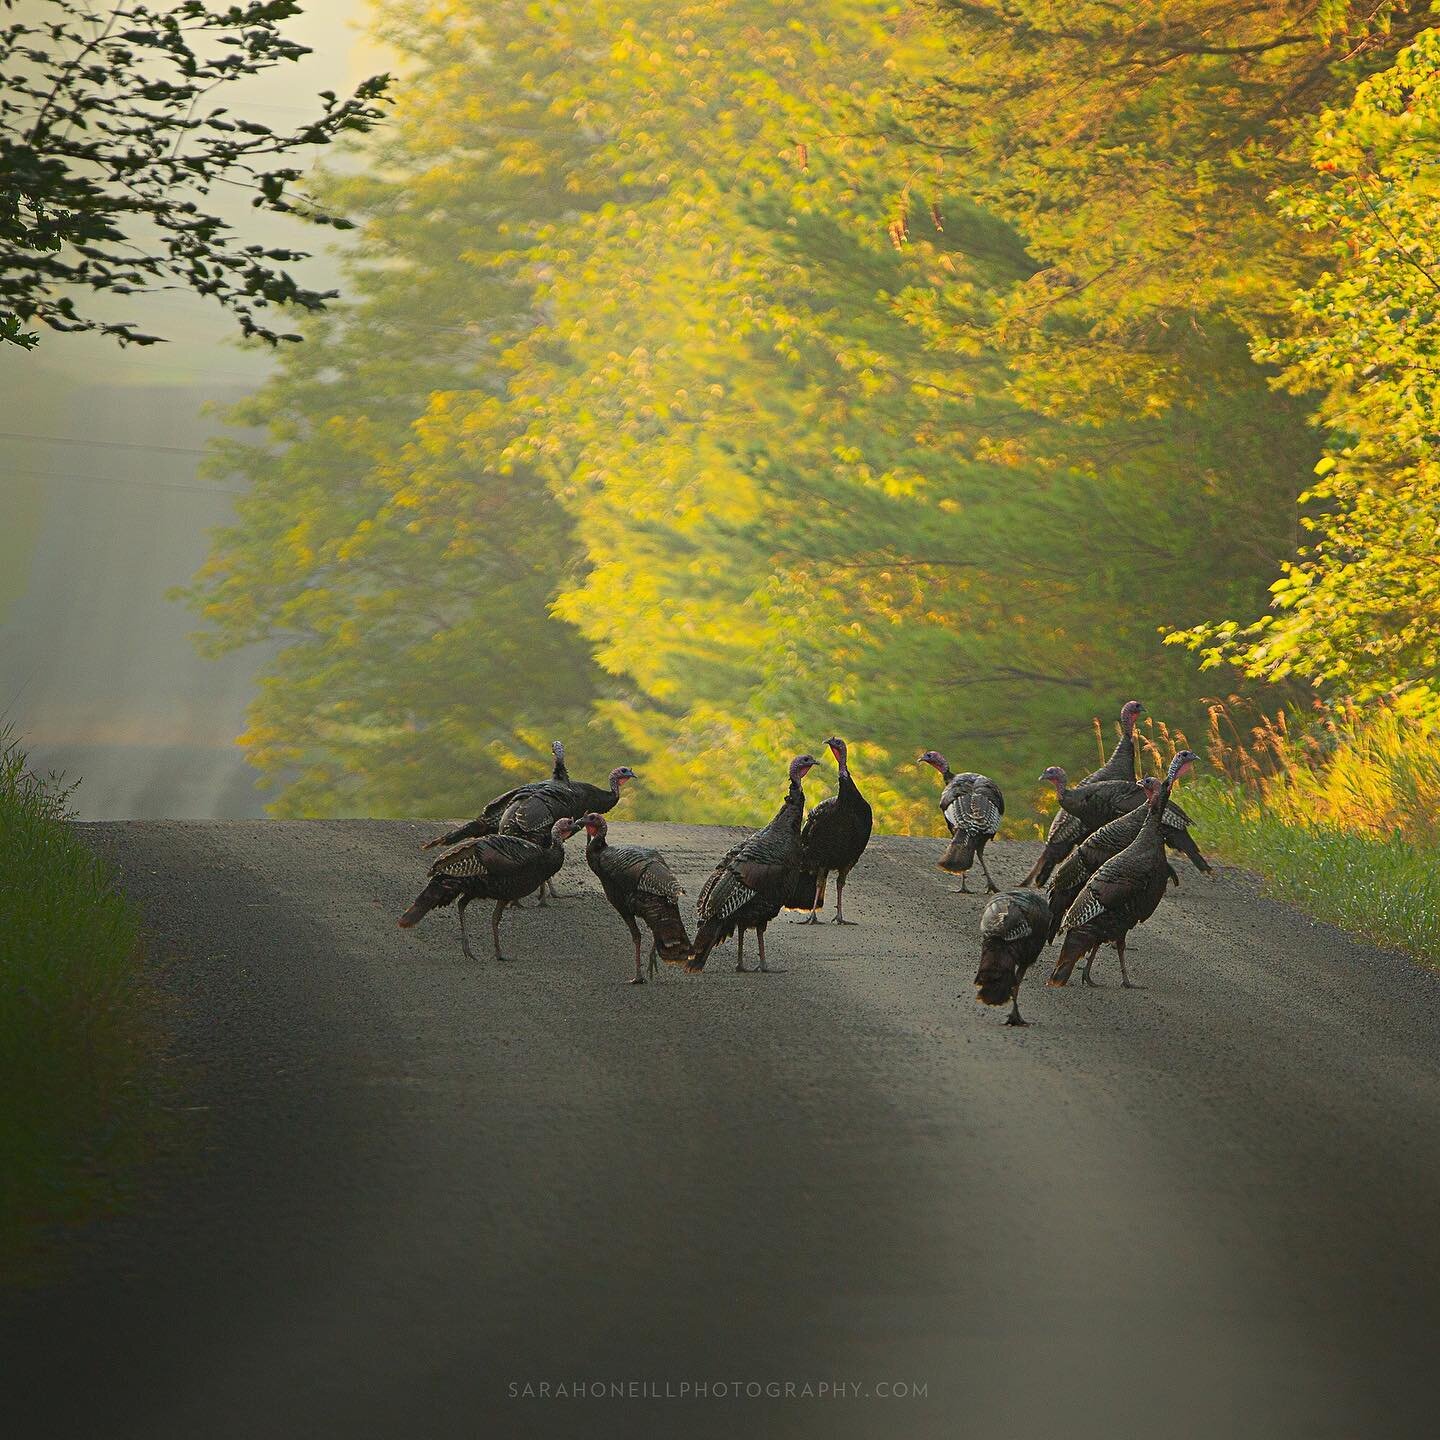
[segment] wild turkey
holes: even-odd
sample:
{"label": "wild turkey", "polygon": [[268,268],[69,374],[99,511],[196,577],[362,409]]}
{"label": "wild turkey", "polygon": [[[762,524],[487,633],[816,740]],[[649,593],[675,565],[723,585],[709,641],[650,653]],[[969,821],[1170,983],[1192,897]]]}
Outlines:
{"label": "wild turkey", "polygon": [[589,813],[607,813],[618,803],[624,782],[637,778],[631,767],[621,766],[611,770],[606,788],[575,781],[549,781],[523,788],[503,811],[499,826],[500,834],[518,834],[535,840],[545,834],[556,819],[566,816],[577,820]]}
{"label": "wild turkey", "polygon": [[998,891],[984,858],[985,847],[998,831],[1004,811],[1004,797],[996,783],[987,776],[973,772],[952,773],[945,757],[932,749],[921,756],[918,762],[932,765],[946,781],[939,802],[942,815],[952,837],[951,843],[938,862],[939,868],[962,877],[957,893],[968,893],[967,872],[978,859],[986,880],[988,892]]}
{"label": "wild turkey", "polygon": [[[1121,735],[1105,764],[1085,778],[1082,784],[1119,780],[1134,781],[1136,773],[1136,753],[1134,729],[1139,717],[1146,712],[1139,700],[1130,700],[1123,705],[1120,714]],[[1054,866],[1064,859],[1086,834],[1078,819],[1062,808],[1053,817],[1041,855],[1022,883],[1026,885],[1044,885],[1049,878]]]}
{"label": "wild turkey", "polygon": [[749,973],[743,963],[743,941],[746,930],[756,931],[760,956],[759,971],[766,971],[764,936],[766,927],[776,917],[788,898],[794,898],[798,878],[804,874],[801,832],[805,806],[802,779],[818,762],[808,754],[794,758],[789,765],[789,790],[778,812],[765,827],[741,840],[722,859],[701,890],[697,903],[698,930],[687,970],[693,973],[702,970],[713,947],[739,931],[736,972]]}
{"label": "wild turkey", "polygon": [[662,855],[651,847],[609,845],[607,837],[608,823],[600,813],[589,813],[582,820],[588,836],[586,851],[588,864],[601,883],[607,899],[627,925],[635,945],[633,985],[645,983],[641,971],[641,935],[635,919],[643,919],[653,935],[649,971],[655,973],[657,952],[668,964],[684,963],[690,955],[690,938],[679,911],[678,900],[685,893]]}
{"label": "wild turkey", "polygon": [[1146,795],[1142,787],[1132,780],[1090,782],[1074,787],[1069,787],[1066,773],[1061,767],[1047,767],[1038,779],[1054,784],[1060,807],[1076,819],[1082,827],[1082,836],[1090,834],[1113,819],[1145,805]]}
{"label": "wild turkey", "polygon": [[981,950],[980,963],[975,978],[977,997],[984,1005],[999,1006],[1010,1000],[1011,1011],[1005,1023],[1014,1026],[1026,1026],[1018,1010],[1018,991],[1028,969],[1048,942],[1051,916],[1049,902],[1044,894],[1032,888],[997,894],[987,905],[980,921]]}
{"label": "wild turkey", "polygon": [[[1059,933],[1065,915],[1091,875],[1107,860],[1121,851],[1137,837],[1149,810],[1143,805],[1109,822],[1082,840],[1077,847],[1056,869],[1047,888],[1050,900],[1051,927],[1048,939],[1053,941]],[[1146,777],[1139,783],[1149,801],[1162,783],[1153,777]]]}
{"label": "wild turkey", "polygon": [[1048,984],[1063,987],[1081,956],[1086,957],[1081,984],[1092,984],[1088,974],[1099,946],[1110,941],[1118,948],[1123,988],[1132,988],[1125,966],[1125,942],[1130,931],[1153,915],[1174,872],[1167,859],[1161,824],[1173,780],[1193,763],[1193,752],[1181,751],[1172,761],[1165,780],[1150,795],[1139,833],[1123,850],[1103,862],[1085,883],[1062,920],[1063,939],[1061,953]]}
{"label": "wild turkey", "polygon": [[[620,766],[611,771],[606,789],[586,782],[550,780],[520,787],[499,817],[498,834],[515,835],[540,843],[549,832],[555,820],[563,816],[577,820],[587,813],[607,813],[619,800],[623,783],[637,776],[629,766]],[[542,887],[538,899],[539,906],[545,906],[545,891]],[[552,882],[549,888],[552,894],[556,893]]]}
{"label": "wild turkey", "polygon": [[[480,816],[467,824],[425,842],[420,848],[425,850],[458,844],[464,840],[482,835],[499,833],[500,821],[506,808],[523,792],[547,781],[531,782],[498,796],[486,805]],[[565,756],[565,747],[559,739],[550,742],[554,761],[550,781],[565,783],[570,779]]]}
{"label": "wild turkey", "polygon": [[797,923],[817,924],[817,910],[824,907],[827,878],[832,871],[836,876],[836,913],[831,922],[840,925],[857,924],[843,917],[843,891],[849,874],[866,849],[872,832],[873,810],[858,789],[847,767],[848,748],[843,740],[833,736],[824,742],[837,762],[839,773],[838,794],[812,807],[801,831],[803,870],[785,908],[810,910],[807,919]]}
{"label": "wild turkey", "polygon": [[474,961],[465,926],[465,909],[475,899],[491,899],[497,902],[490,921],[496,961],[503,961],[499,943],[499,924],[504,909],[536,890],[560,870],[564,859],[564,841],[581,828],[573,817],[560,817],[540,843],[515,835],[490,835],[475,837],[443,853],[430,867],[430,882],[398,921],[402,928],[413,928],[431,910],[457,901],[464,955]]}
{"label": "wild turkey", "polygon": [[[1143,805],[1106,824],[1085,839],[1057,868],[1049,884],[1052,918],[1051,940],[1056,937],[1065,914],[1087,880],[1104,862],[1121,851],[1138,836],[1148,812]],[[1189,855],[1205,874],[1211,870],[1188,833],[1188,819],[1171,797],[1165,807],[1161,819],[1161,833],[1167,847]],[[1200,759],[1193,751],[1184,750],[1176,756],[1184,761],[1173,779],[1177,784]],[[1139,783],[1149,800],[1162,781],[1147,776]],[[1178,887],[1179,881],[1172,868],[1170,874]]]}

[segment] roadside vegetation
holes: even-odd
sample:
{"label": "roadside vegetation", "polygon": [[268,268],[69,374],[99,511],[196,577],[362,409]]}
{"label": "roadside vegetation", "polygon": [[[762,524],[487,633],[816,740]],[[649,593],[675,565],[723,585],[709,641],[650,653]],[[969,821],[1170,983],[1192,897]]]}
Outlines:
{"label": "roadside vegetation", "polygon": [[1251,724],[1240,724],[1228,704],[1212,706],[1208,748],[1213,774],[1187,789],[1184,801],[1207,848],[1262,875],[1271,893],[1293,902],[1313,916],[1431,962],[1440,962],[1440,876],[1435,865],[1440,832],[1440,721],[1427,694],[1410,692],[1388,702],[1257,716]]}
{"label": "roadside vegetation", "polygon": [[137,915],[117,890],[103,864],[65,827],[67,791],[58,781],[34,776],[13,733],[0,729],[0,1278],[21,1274],[46,1227],[86,1220],[115,1203],[117,1180],[144,1148],[155,1051],[151,994],[142,973]]}

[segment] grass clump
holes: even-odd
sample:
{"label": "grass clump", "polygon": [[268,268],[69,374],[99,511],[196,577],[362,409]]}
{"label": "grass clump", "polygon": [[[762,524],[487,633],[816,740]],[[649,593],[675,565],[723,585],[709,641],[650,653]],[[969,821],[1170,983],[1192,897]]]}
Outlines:
{"label": "grass clump", "polygon": [[[1418,690],[1360,708],[1346,702],[1240,721],[1235,700],[1212,703],[1207,744],[1209,775],[1186,787],[1181,801],[1192,816],[1201,845],[1263,875],[1270,892],[1291,901],[1311,915],[1433,963],[1440,963],[1440,876],[1436,863],[1440,840],[1440,719],[1432,693]],[[1185,742],[1183,735],[1161,737],[1171,746]],[[1163,752],[1147,744],[1157,762]]]}
{"label": "grass clump", "polygon": [[114,1203],[117,1180],[142,1148],[155,1051],[151,997],[142,971],[137,914],[117,890],[106,868],[66,824],[68,792],[55,780],[34,776],[12,732],[0,729],[0,1275],[18,1274],[48,1226],[86,1220]]}

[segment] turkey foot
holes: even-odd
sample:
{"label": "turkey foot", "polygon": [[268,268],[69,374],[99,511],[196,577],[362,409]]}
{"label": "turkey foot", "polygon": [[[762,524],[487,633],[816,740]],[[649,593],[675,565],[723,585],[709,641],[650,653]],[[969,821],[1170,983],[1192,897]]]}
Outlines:
{"label": "turkey foot", "polygon": [[759,949],[759,964],[756,971],[751,973],[784,974],[784,970],[771,970],[766,963],[764,931],[757,931],[757,938]]}

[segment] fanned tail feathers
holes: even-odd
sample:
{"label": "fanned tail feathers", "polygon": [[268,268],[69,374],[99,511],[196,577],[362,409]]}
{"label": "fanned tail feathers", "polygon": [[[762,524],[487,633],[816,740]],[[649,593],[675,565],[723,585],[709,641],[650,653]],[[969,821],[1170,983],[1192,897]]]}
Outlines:
{"label": "fanned tail feathers", "polygon": [[951,873],[965,873],[973,866],[975,855],[975,837],[965,829],[957,829],[952,837],[949,845],[938,863],[939,868]]}

